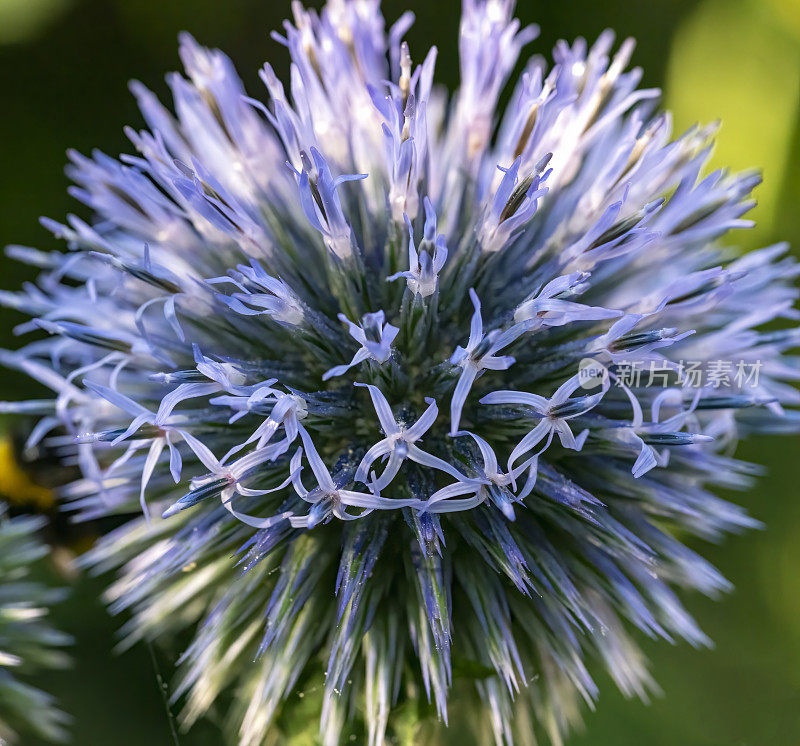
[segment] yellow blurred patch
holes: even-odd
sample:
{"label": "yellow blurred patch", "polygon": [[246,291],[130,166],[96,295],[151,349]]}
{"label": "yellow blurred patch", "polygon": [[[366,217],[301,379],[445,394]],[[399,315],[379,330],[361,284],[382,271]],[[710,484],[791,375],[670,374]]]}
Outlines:
{"label": "yellow blurred patch", "polygon": [[0,0],[0,44],[21,43],[36,37],[46,29],[49,24],[58,19],[63,12],[71,6],[71,0]]}
{"label": "yellow blurred patch", "polygon": [[679,133],[696,122],[722,120],[722,126],[711,162],[711,168],[728,167],[738,170],[755,168],[763,171],[764,182],[754,193],[760,204],[747,216],[757,221],[760,229],[757,233],[740,233],[733,239],[746,246],[762,243],[770,234],[786,172],[800,96],[800,36],[793,34],[787,19],[790,14],[800,23],[800,8],[795,0],[772,0],[766,5],[745,0],[705,0],[686,18],[675,35],[667,73],[666,102],[675,115],[676,128]]}
{"label": "yellow blurred patch", "polygon": [[750,2],[763,2],[765,6],[776,16],[780,23],[785,24],[786,30],[800,39],[800,0],[750,0]]}
{"label": "yellow blurred patch", "polygon": [[41,510],[49,509],[53,505],[54,499],[52,491],[33,482],[29,477],[20,467],[17,461],[11,440],[7,437],[0,437],[0,493],[12,504],[33,506]]}

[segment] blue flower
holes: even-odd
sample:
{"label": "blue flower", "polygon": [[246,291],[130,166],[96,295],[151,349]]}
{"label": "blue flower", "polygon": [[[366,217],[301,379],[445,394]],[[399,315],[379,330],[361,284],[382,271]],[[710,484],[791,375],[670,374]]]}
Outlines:
{"label": "blue flower", "polygon": [[32,341],[0,358],[50,388],[52,398],[3,407],[42,415],[27,445],[50,449],[82,475],[59,490],[63,507],[85,520],[112,515],[121,523],[85,556],[85,566],[119,573],[109,592],[112,610],[131,612],[125,641],[193,637],[180,659],[176,691],[186,725],[204,715],[223,691],[232,693],[227,741],[243,746],[272,742],[289,723],[333,746],[348,735],[375,746],[397,738],[425,698],[446,723],[454,670],[466,672],[465,715],[491,727],[496,743],[528,742],[531,728],[558,743],[598,692],[586,661],[598,659],[625,693],[646,696],[653,685],[635,633],[698,645],[709,642],[678,601],[679,590],[713,595],[729,586],[717,571],[684,544],[756,525],[741,509],[713,495],[714,487],[747,489],[756,470],[731,456],[737,440],[752,433],[797,431],[798,329],[796,265],[779,245],[741,256],[724,246],[726,232],[746,226],[755,174],[704,173],[714,128],[695,128],[673,139],[669,116],[652,114],[657,91],[639,89],[640,71],[627,69],[634,45],[604,32],[594,45],[558,43],[550,70],[538,55],[526,62],[503,110],[499,104],[524,47],[538,34],[512,18],[513,0],[464,0],[459,42],[460,86],[451,97],[434,86],[435,49],[417,66],[405,40],[411,13],[386,30],[377,0],[330,0],[319,13],[295,4],[280,36],[293,64],[286,88],[265,64],[266,101],[247,96],[228,59],[183,35],[179,44],[187,77],[171,75],[174,115],[140,84],[132,85],[148,130],[128,131],[136,156],[70,155],[73,192],[92,217],[43,222],[71,249],[65,254],[11,246],[9,254],[42,270],[37,282],[0,299],[34,319],[17,329]]}

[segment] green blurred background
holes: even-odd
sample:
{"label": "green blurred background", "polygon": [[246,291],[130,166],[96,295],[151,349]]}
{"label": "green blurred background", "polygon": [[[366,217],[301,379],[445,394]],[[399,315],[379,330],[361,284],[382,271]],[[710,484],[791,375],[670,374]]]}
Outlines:
{"label": "green blurred background", "polygon": [[[86,152],[94,146],[112,154],[130,150],[121,126],[142,124],[125,84],[134,76],[165,96],[164,72],[177,67],[176,33],[188,29],[204,44],[221,47],[233,57],[251,94],[263,95],[256,72],[266,58],[284,75],[288,67],[284,50],[267,36],[290,11],[284,0],[0,0],[0,241],[54,248],[57,243],[36,223],[40,214],[58,218],[80,207],[68,197],[62,169],[67,146]],[[686,600],[717,647],[709,652],[658,643],[645,646],[665,695],[648,705],[623,699],[606,679],[597,713],[586,714],[586,730],[571,737],[570,746],[649,744],[656,746],[788,746],[800,743],[800,498],[798,466],[800,439],[764,439],[742,445],[739,455],[768,465],[769,473],[751,493],[734,497],[767,525],[767,529],[702,549],[737,586],[721,604],[695,597]],[[517,11],[524,22],[537,21],[543,30],[532,51],[548,54],[556,40],[584,35],[591,40],[606,26],[639,39],[634,63],[645,68],[644,84],[661,86],[679,131],[697,121],[723,120],[714,165],[763,169],[766,183],[758,190],[757,229],[731,237],[744,249],[784,239],[800,246],[800,0],[563,0],[555,2],[520,0]],[[97,600],[99,581],[60,578],[74,586],[74,598],[56,611],[57,622],[77,638],[74,670],[39,676],[38,683],[54,692],[74,718],[73,741],[77,746],[170,746],[173,742],[149,650],[142,648],[114,656],[116,620],[108,619]],[[385,15],[393,21],[408,4],[418,17],[409,37],[412,51],[439,46],[438,80],[452,88],[457,81],[456,49],[459,0],[384,2]],[[34,390],[22,377],[3,371],[0,399],[18,399]],[[213,724],[205,724],[178,738],[181,746],[220,744]],[[0,286],[12,288],[31,276],[29,269],[2,258]],[[15,347],[10,328],[21,319],[5,311],[0,316],[0,345]],[[0,463],[0,492],[13,492],[17,483]],[[170,660],[160,653],[156,664],[169,678]],[[56,576],[56,563],[40,572]]]}

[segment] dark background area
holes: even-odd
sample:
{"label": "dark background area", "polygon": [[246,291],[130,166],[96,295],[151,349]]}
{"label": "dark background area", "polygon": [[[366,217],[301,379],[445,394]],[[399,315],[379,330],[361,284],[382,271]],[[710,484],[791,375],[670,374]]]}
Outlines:
{"label": "dark background area", "polygon": [[[221,48],[233,58],[251,95],[266,97],[256,72],[267,58],[283,77],[288,69],[286,51],[268,36],[289,13],[288,0],[0,0],[0,244],[14,243],[54,249],[58,243],[36,223],[40,214],[60,219],[69,211],[83,211],[68,195],[62,170],[68,146],[86,152],[96,147],[112,155],[131,150],[121,126],[142,124],[126,82],[134,76],[166,99],[165,72],[178,68],[176,36],[181,29],[191,31],[201,43]],[[765,531],[731,539],[721,547],[700,547],[737,587],[721,604],[693,596],[687,605],[717,644],[713,651],[693,651],[686,645],[646,644],[665,696],[648,705],[625,701],[604,678],[598,713],[587,713],[587,731],[570,738],[570,746],[650,744],[654,746],[787,746],[800,742],[800,513],[797,463],[798,437],[745,443],[739,455],[768,465],[769,473],[753,492],[734,497],[768,526]],[[645,68],[644,85],[663,86],[679,132],[693,122],[723,119],[715,165],[764,168],[765,185],[759,189],[758,229],[730,238],[746,249],[785,238],[800,248],[800,107],[800,1],[794,0],[577,0],[539,2],[520,1],[516,11],[524,22],[538,22],[542,32],[529,51],[548,55],[557,38],[594,37],[607,26],[640,40],[633,62]],[[173,743],[150,652],[142,647],[117,656],[112,651],[121,620],[108,618],[97,599],[101,581],[62,579],[75,585],[75,596],[56,611],[56,623],[77,637],[74,670],[40,675],[37,683],[54,692],[75,719],[72,742],[78,746],[168,746]],[[436,79],[451,88],[457,83],[458,0],[383,2],[390,23],[409,5],[418,18],[407,39],[418,59],[432,43],[440,48]],[[20,399],[34,390],[19,374],[2,371],[0,399]],[[29,268],[1,258],[0,287],[13,288],[32,276]],[[181,746],[212,745],[220,742],[212,724],[204,724],[179,737]],[[0,315],[0,346],[17,346],[10,329],[22,319],[5,310]],[[170,660],[159,658],[157,665],[169,681]]]}

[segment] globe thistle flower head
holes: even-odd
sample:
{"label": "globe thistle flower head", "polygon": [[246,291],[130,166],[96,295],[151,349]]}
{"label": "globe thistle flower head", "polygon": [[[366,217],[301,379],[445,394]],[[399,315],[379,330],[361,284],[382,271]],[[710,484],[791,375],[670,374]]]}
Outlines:
{"label": "globe thistle flower head", "polygon": [[70,637],[50,627],[46,619],[50,606],[62,598],[62,593],[30,578],[31,565],[46,554],[46,547],[37,536],[37,531],[43,527],[44,519],[29,517],[8,518],[4,508],[0,508],[0,585],[2,592],[0,603],[0,743],[18,745],[23,734],[32,735],[52,741],[64,741],[68,717],[58,709],[52,696],[26,682],[24,678],[37,669],[61,667],[67,664],[67,655],[60,649],[70,643]]}
{"label": "globe thistle flower head", "polygon": [[[436,50],[416,61],[404,39],[414,17],[407,13],[388,29],[374,0],[330,0],[319,14],[295,3],[279,40],[292,60],[287,88],[265,64],[266,97],[248,97],[226,56],[180,37],[186,76],[170,76],[174,115],[140,84],[131,86],[149,129],[127,132],[137,156],[70,155],[74,195],[92,210],[92,221],[44,222],[71,250],[66,254],[11,247],[11,254],[43,269],[37,284],[2,299],[37,319],[19,330],[48,333],[2,359],[53,389],[28,445],[52,449],[82,474],[62,490],[63,505],[84,520],[113,514],[128,519],[87,555],[87,566],[121,572],[108,594],[112,609],[133,611],[125,630],[128,642],[194,630],[174,687],[188,725],[227,696],[231,743],[256,746],[310,723],[300,693],[316,704],[322,743],[336,744],[348,734],[374,745],[403,737],[421,699],[446,723],[449,695],[462,673],[481,704],[475,720],[497,744],[525,743],[542,731],[555,743],[599,693],[588,666],[599,661],[626,694],[644,697],[654,688],[635,634],[705,646],[709,642],[678,600],[683,589],[716,595],[728,582],[683,541],[716,538],[757,523],[712,490],[747,487],[756,469],[731,456],[737,439],[750,433],[796,431],[797,377],[796,266],[780,245],[741,256],[721,244],[727,231],[746,226],[756,174],[704,173],[714,128],[694,128],[673,140],[669,116],[654,114],[657,91],[639,89],[640,71],[627,69],[634,45],[605,33],[591,46],[558,44],[553,68],[533,57],[516,83],[508,80],[536,28],[520,28],[510,0],[464,0],[459,42],[460,88],[450,97],[433,85]],[[509,105],[497,103],[510,83]],[[761,330],[777,318],[780,331]]]}

